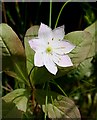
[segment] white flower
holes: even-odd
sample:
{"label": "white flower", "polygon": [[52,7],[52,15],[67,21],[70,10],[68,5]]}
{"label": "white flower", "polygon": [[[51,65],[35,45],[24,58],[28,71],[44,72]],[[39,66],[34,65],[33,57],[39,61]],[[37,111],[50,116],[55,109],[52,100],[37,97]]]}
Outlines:
{"label": "white flower", "polygon": [[56,28],[53,30],[49,27],[46,25],[42,23],[41,23],[38,33],[38,37],[35,38],[29,41],[30,47],[35,51],[34,62],[35,66],[40,67],[45,65],[45,66],[49,72],[55,75],[56,75],[56,74],[58,70],[57,65],[61,67],[66,67],[73,66],[73,64],[70,58],[67,54],[68,53],[72,51],[75,47],[75,46],[67,41],[63,40],[64,38],[64,34],[65,34],[64,30],[64,26],[63,26]]}

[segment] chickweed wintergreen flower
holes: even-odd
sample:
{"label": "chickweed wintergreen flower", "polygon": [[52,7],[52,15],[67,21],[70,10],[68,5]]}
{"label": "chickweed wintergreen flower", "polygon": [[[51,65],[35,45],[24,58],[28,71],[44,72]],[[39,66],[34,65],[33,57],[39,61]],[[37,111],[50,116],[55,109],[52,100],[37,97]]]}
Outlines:
{"label": "chickweed wintergreen flower", "polygon": [[55,75],[56,75],[56,74],[58,70],[57,65],[61,67],[68,67],[73,66],[73,64],[70,58],[67,54],[68,53],[72,51],[75,47],[74,45],[69,42],[65,40],[64,39],[64,33],[65,35],[64,29],[64,25],[60,27],[56,28],[53,30],[49,27],[46,25],[42,23],[41,23],[38,33],[38,37],[35,38],[30,40],[29,43],[31,48],[35,51],[34,62],[35,66],[39,67],[44,66],[46,67],[49,72]]}

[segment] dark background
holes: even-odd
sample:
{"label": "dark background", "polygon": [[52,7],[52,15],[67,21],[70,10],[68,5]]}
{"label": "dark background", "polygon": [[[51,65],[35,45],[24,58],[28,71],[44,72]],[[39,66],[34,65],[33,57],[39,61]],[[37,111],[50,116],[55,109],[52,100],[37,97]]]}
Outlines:
{"label": "dark background", "polygon": [[[27,29],[32,25],[38,24],[38,25],[42,22],[48,25],[49,23],[49,9],[50,3],[48,2],[40,2],[42,3],[36,2],[22,2],[20,3],[16,2],[10,3],[6,2],[8,3],[3,3],[3,11],[2,22],[5,22],[11,26],[18,34],[19,35],[20,33],[22,37],[23,37]],[[91,3],[79,2],[70,2],[72,3],[68,3],[63,10],[60,18],[58,24],[58,26],[65,25],[65,29],[66,33],[77,30],[81,30],[88,26],[88,25],[92,23],[96,20],[97,16],[96,17],[97,10],[95,1],[94,3],[90,2]],[[59,12],[63,4],[63,2],[53,2],[52,5],[52,29],[53,29]],[[85,18],[85,16],[87,16],[90,22],[88,22]]]}

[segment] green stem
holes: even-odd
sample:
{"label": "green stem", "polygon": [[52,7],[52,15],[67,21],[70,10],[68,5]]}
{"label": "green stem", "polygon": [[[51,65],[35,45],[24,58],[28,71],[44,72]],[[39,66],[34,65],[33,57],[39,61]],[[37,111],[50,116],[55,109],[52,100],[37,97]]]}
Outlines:
{"label": "green stem", "polygon": [[[48,97],[48,88],[49,82],[47,80],[47,87],[46,92],[45,105],[45,114],[44,119],[46,120],[47,113],[47,109]],[[52,0],[50,0],[50,8],[49,21],[49,27],[51,27],[51,23],[52,11]]]}
{"label": "green stem", "polygon": [[49,81],[52,83],[56,85],[67,98],[68,96],[67,95],[61,87],[53,80],[54,81]]}
{"label": "green stem", "polygon": [[72,0],[68,0],[68,1],[64,3],[60,11],[59,12],[56,22],[55,27],[56,28],[61,14],[63,10],[67,3],[71,1]]}
{"label": "green stem", "polygon": [[49,20],[49,27],[51,27],[51,21],[52,9],[52,0],[50,0],[50,9]]}
{"label": "green stem", "polygon": [[47,106],[48,96],[46,94],[45,106],[45,120],[46,120],[47,112]]}
{"label": "green stem", "polygon": [[46,120],[47,112],[47,108],[48,110],[47,106],[48,102],[48,88],[49,82],[47,80],[47,84],[46,93],[45,106],[45,120]]}
{"label": "green stem", "polygon": [[[47,80],[47,88],[46,93],[45,106],[45,120],[46,120],[47,113],[47,109],[48,97],[48,86],[49,82]],[[52,0],[50,0],[50,8],[49,21],[49,27],[51,27],[51,21],[52,9]]]}
{"label": "green stem", "polygon": [[29,82],[32,89],[33,91],[34,88],[31,82],[30,77],[32,71],[35,67],[34,65],[31,70],[30,71],[30,72],[28,76]]}

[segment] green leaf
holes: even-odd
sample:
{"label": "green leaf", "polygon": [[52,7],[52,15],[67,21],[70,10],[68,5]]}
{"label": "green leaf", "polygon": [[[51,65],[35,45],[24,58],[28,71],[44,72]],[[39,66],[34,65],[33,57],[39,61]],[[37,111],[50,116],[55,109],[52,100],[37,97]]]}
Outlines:
{"label": "green leaf", "polygon": [[27,66],[28,74],[34,65],[34,52],[31,48],[28,42],[30,40],[38,35],[38,32],[39,26],[33,26],[27,30],[24,40],[25,46],[25,50],[27,61]]}
{"label": "green leaf", "polygon": [[44,67],[40,67],[42,68],[35,67],[33,71],[32,70],[32,75],[31,75],[33,82],[33,84],[39,84],[44,83],[54,78],[55,76],[48,72],[46,68]]}
{"label": "green leaf", "polygon": [[78,68],[78,72],[80,76],[79,75],[80,79],[84,77],[84,76],[89,77],[91,74],[91,68],[93,67],[91,62],[92,60],[92,58],[88,58],[90,59],[87,59],[81,63],[79,67]]}
{"label": "green leaf", "polygon": [[[26,78],[27,79],[26,63],[26,59],[24,49],[22,44],[20,40],[16,34],[12,29],[11,27],[6,24],[2,23],[1,25],[0,23],[0,43],[2,43],[2,46],[0,44],[0,47],[2,47],[2,63],[3,61],[2,68],[5,73],[9,73],[10,76],[17,78],[17,79],[22,81],[22,82],[26,81],[27,82]],[[13,72],[14,74],[14,75],[12,74]]]}
{"label": "green leaf", "polygon": [[89,77],[91,74],[92,62],[91,64],[92,58],[88,58],[90,59],[87,59],[80,63],[80,64],[76,69],[72,71],[68,74],[70,76],[68,77],[77,78],[75,79],[80,80],[84,78],[85,77]]}
{"label": "green leaf", "polygon": [[[78,109],[72,100],[67,97],[63,97],[65,96],[60,95],[57,93],[50,91],[48,91],[48,93],[44,90],[36,90],[36,99],[38,103],[42,106],[43,111],[47,114],[49,118],[70,118],[70,120],[72,120],[73,117],[75,120],[78,118],[80,119],[81,118],[80,113]],[[45,100],[46,96],[48,97],[47,106],[45,104]]]}
{"label": "green leaf", "polygon": [[95,22],[84,30],[85,31],[89,32],[91,35],[93,40],[92,45],[93,46],[91,50],[91,51],[96,53],[97,51],[96,47],[97,45],[97,26],[96,28],[97,24],[97,21],[95,21]]}
{"label": "green leaf", "polygon": [[4,119],[7,118],[5,119],[10,119],[14,118],[12,119],[16,118],[14,119],[18,118],[22,118],[22,113],[23,115],[22,111],[18,110],[16,106],[13,102],[5,102],[3,99],[2,104],[2,118]]}
{"label": "green leaf", "polygon": [[91,34],[89,32],[83,31],[76,31],[74,32],[68,33],[65,37],[65,39],[69,40],[69,41],[75,45],[76,45],[76,48],[70,53],[69,54],[70,58],[71,58],[74,65],[75,66],[77,66],[86,59],[91,58],[89,57],[93,57],[94,53],[93,55],[93,52],[91,52],[92,46],[93,48],[92,44],[93,40]]}
{"label": "green leaf", "polygon": [[[87,58],[82,62],[78,65],[77,69],[76,69],[70,73],[71,77],[73,73],[74,75],[77,79],[83,79],[84,76],[88,76],[87,77],[91,74],[91,69],[92,65],[91,60],[92,62],[93,56],[94,56],[96,51],[96,47],[97,41],[96,42],[97,36],[97,31],[96,24],[97,26],[97,21],[95,22],[84,30],[84,32],[88,32],[86,33],[91,34],[89,36],[92,40],[91,46],[88,54],[88,58]],[[87,40],[91,40],[89,39],[87,38]],[[85,50],[84,52],[86,52]]]}
{"label": "green leaf", "polygon": [[85,27],[85,31],[89,32],[90,34],[91,32],[92,37],[93,37],[97,36],[97,29],[96,24],[97,26],[97,21],[95,21],[95,22],[86,28]]}
{"label": "green leaf", "polygon": [[17,108],[17,109],[22,111],[25,112],[26,112],[28,99],[29,95],[28,91],[25,89],[17,89],[9,93],[3,97],[2,98],[6,103],[13,102]]}

